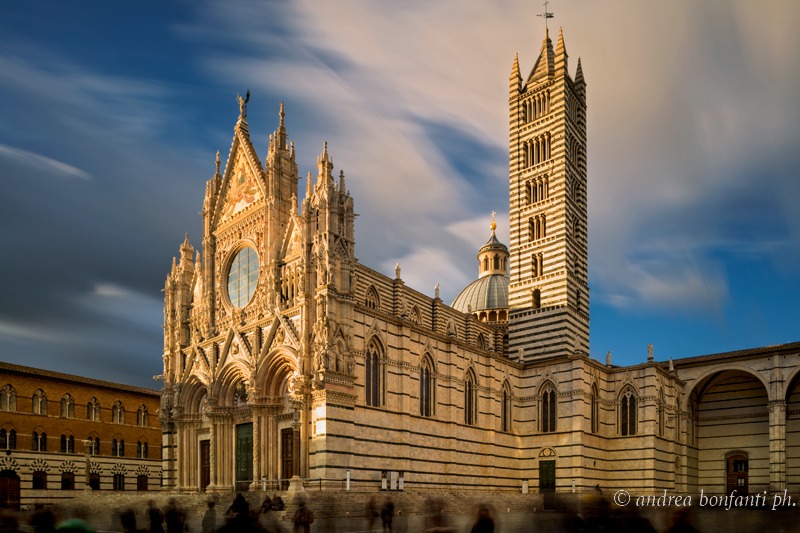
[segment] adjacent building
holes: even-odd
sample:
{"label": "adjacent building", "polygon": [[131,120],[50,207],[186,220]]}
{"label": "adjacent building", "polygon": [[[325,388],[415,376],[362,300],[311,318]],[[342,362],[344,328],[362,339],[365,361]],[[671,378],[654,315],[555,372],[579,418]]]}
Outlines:
{"label": "adjacent building", "polygon": [[61,499],[74,497],[75,491],[94,490],[137,491],[161,489],[161,433],[158,421],[159,392],[152,390],[6,363],[0,363],[0,505],[10,508],[56,502]]}

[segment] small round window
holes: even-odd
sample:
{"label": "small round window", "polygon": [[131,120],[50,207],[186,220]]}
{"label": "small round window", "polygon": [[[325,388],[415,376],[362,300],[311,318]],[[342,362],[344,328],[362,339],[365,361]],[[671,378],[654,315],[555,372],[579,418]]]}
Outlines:
{"label": "small round window", "polygon": [[251,299],[257,286],[259,269],[258,255],[254,249],[250,247],[245,247],[238,252],[231,263],[228,275],[227,285],[229,298],[233,306],[240,308],[244,307]]}

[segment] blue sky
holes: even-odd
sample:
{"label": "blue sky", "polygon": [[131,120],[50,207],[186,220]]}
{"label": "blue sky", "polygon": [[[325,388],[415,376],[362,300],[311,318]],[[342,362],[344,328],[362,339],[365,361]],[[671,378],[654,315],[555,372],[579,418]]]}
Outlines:
{"label": "blue sky", "polygon": [[[287,133],[296,144],[301,177],[311,170],[326,139],[337,169],[344,169],[357,208],[356,255],[362,263],[390,275],[399,261],[407,284],[430,295],[438,282],[447,302],[477,275],[475,252],[487,238],[491,211],[498,211],[499,236],[508,243],[507,80],[515,52],[525,73],[533,67],[543,36],[542,7],[528,2],[300,2],[4,2],[0,18],[0,360],[156,388],[151,376],[161,373],[163,282],[185,233],[199,247],[201,204],[205,181],[213,174],[215,151],[227,156],[238,111],[235,94],[252,91],[247,117],[255,147],[263,159],[269,134],[276,128],[279,102],[285,100]],[[609,350],[616,365],[643,362],[650,342],[659,360],[798,341],[800,318],[800,175],[800,37],[794,29],[800,8],[796,2],[651,1],[550,2],[552,37],[562,26],[572,73],[580,56],[588,85],[591,353],[601,361]]]}

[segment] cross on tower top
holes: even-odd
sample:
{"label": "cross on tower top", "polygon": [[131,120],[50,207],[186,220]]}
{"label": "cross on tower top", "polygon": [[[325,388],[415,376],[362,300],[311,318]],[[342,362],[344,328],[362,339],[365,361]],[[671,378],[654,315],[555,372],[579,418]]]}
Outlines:
{"label": "cross on tower top", "polygon": [[545,9],[543,13],[539,14],[536,15],[539,17],[543,17],[545,20],[546,31],[548,28],[547,23],[547,19],[552,18],[554,17],[554,13],[550,12],[548,12],[548,7],[549,1],[546,0],[543,5]]}

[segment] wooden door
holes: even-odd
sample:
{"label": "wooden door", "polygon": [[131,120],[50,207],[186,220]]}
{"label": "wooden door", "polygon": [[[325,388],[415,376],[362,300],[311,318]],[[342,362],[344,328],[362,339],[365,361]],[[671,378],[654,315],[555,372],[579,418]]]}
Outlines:
{"label": "wooden door", "polygon": [[293,475],[294,444],[293,440],[294,436],[294,430],[291,428],[286,428],[281,431],[281,490],[288,490],[288,481]]}
{"label": "wooden door", "polygon": [[743,455],[733,455],[726,458],[726,493],[730,494],[735,490],[737,495],[747,495],[749,488],[748,470],[749,466],[747,457]]}
{"label": "wooden door", "polygon": [[200,487],[202,492],[205,492],[206,488],[209,486],[211,481],[210,476],[211,472],[210,457],[210,440],[202,440],[200,443]]}
{"label": "wooden door", "polygon": [[3,470],[0,474],[0,508],[15,510],[20,510],[20,479],[16,472],[9,470]]}

